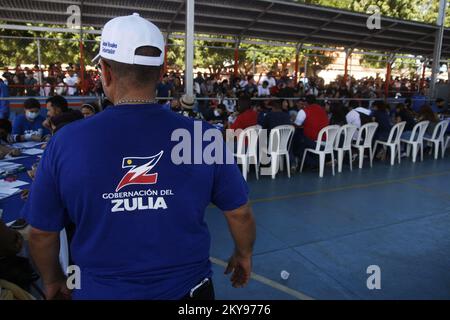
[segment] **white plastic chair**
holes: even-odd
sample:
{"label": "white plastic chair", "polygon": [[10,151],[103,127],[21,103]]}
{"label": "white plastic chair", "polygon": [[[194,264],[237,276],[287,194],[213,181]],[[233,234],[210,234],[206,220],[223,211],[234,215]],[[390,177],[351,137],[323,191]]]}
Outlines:
{"label": "white plastic chair", "polygon": [[405,121],[402,122],[398,123],[392,127],[387,141],[376,140],[372,155],[372,162],[375,155],[376,150],[378,145],[382,145],[385,150],[389,147],[391,155],[391,166],[395,165],[395,159],[397,155],[399,164],[401,163],[401,152],[400,139],[406,125]]}
{"label": "white plastic chair", "polygon": [[[334,176],[335,174],[334,151],[334,146],[336,138],[340,128],[338,125],[332,125],[324,128],[320,131],[318,135],[318,139],[316,142],[316,149],[305,149],[303,156],[300,172],[302,172],[307,153],[310,152],[319,155],[319,167],[320,165],[319,177],[322,178],[323,176],[325,164],[325,158],[327,154],[330,154],[332,159],[332,172]],[[326,139],[327,140],[323,141],[323,137],[326,133]]]}
{"label": "white plastic chair", "polygon": [[446,140],[445,146],[445,150],[449,147],[450,143],[450,136],[448,136]]}
{"label": "white plastic chair", "polygon": [[[351,146],[352,140],[357,130],[357,127],[353,125],[345,125],[340,128],[336,138],[335,143],[334,150],[337,151],[338,169],[339,174],[342,172],[343,160],[345,152],[349,152],[350,163],[350,169],[352,172],[352,150]],[[344,145],[340,146],[341,137],[343,137],[343,144]]]}
{"label": "white plastic chair", "polygon": [[273,180],[274,180],[279,167],[283,171],[282,156],[286,156],[286,161],[288,176],[290,179],[290,162],[289,151],[295,129],[293,125],[282,125],[274,128],[270,131],[268,151],[267,153],[270,155],[271,166],[270,171]]}
{"label": "white plastic chair", "polygon": [[420,149],[421,155],[421,160],[423,163],[423,148],[424,150],[423,144],[424,136],[429,124],[429,121],[423,121],[418,123],[414,126],[414,127],[411,133],[411,135],[409,139],[401,139],[401,142],[407,144],[407,156],[409,157],[410,156],[411,148],[412,146],[412,160],[414,164],[416,161],[417,155]]}
{"label": "white plastic chair", "polygon": [[259,170],[258,153],[257,155],[258,147],[258,142],[260,127],[254,126],[246,128],[242,131],[238,138],[237,151],[234,155],[237,159],[237,164],[242,164],[242,171],[244,179],[247,180],[247,173],[249,169],[249,165],[251,164],[255,165],[256,176],[259,180]]}
{"label": "white plastic chair", "polygon": [[444,139],[447,128],[449,124],[449,120],[443,120],[438,123],[434,129],[432,137],[428,138],[425,135],[424,140],[433,145],[434,149],[434,159],[438,159],[439,152],[439,148],[441,148],[442,156],[443,159],[445,155],[445,143]]}
{"label": "white plastic chair", "polygon": [[358,130],[358,134],[356,140],[351,146],[359,150],[359,169],[362,169],[363,165],[365,150],[369,150],[369,154],[370,166],[372,167],[373,163],[372,158],[372,143],[374,135],[379,125],[379,124],[375,122],[371,122],[364,125]]}

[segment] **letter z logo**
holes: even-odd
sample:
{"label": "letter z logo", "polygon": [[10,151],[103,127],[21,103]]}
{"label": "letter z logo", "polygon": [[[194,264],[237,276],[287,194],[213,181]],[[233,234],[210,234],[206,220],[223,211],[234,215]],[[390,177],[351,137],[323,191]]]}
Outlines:
{"label": "letter z logo", "polygon": [[117,192],[126,186],[135,184],[148,185],[156,184],[158,179],[158,173],[154,173],[150,174],[149,173],[157,164],[163,155],[163,151],[162,151],[156,155],[149,157],[129,157],[123,158],[122,168],[131,168],[125,175],[117,186],[116,191]]}

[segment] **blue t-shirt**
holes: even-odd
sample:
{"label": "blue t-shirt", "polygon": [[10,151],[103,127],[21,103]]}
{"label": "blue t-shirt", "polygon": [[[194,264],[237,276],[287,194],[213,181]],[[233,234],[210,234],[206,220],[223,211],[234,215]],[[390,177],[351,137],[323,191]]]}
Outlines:
{"label": "blue t-shirt", "polygon": [[165,84],[161,82],[157,86],[158,97],[169,97],[169,93],[172,88],[172,85],[169,83]]}
{"label": "blue t-shirt", "polygon": [[[0,119],[8,119],[9,117],[10,110],[9,109],[9,101],[7,100],[0,100]],[[8,87],[2,80],[0,83],[0,98],[10,97],[9,96],[9,92]]]}
{"label": "blue t-shirt", "polygon": [[[224,211],[235,210],[248,202],[248,188],[236,164],[221,164],[175,165],[171,159],[171,151],[179,142],[170,140],[175,129],[185,129],[194,137],[194,129],[198,135],[198,123],[202,123],[203,131],[212,127],[206,123],[192,120],[172,112],[159,105],[125,105],[109,108],[94,117],[67,125],[51,139],[41,160],[23,215],[33,227],[50,232],[61,231],[69,220],[75,224],[76,230],[71,245],[73,261],[81,268],[81,290],[74,290],[74,299],[181,299],[204,278],[211,276],[211,268],[209,259],[210,237],[204,218],[206,208],[211,202]],[[203,144],[205,152],[209,141]],[[197,148],[194,143],[192,150]]]}
{"label": "blue t-shirt", "polygon": [[42,125],[45,120],[45,118],[39,115],[32,121],[28,120],[25,115],[22,114],[17,116],[14,120],[12,132],[13,135],[25,135],[27,134],[44,136],[50,133],[48,129],[47,129]]}

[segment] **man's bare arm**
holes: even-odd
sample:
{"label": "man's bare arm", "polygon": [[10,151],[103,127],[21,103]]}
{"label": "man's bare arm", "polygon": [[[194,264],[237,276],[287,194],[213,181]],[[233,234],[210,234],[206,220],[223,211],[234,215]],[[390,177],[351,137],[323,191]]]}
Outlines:
{"label": "man's bare arm", "polygon": [[42,277],[46,290],[47,298],[50,299],[54,297],[57,292],[49,292],[48,288],[52,288],[56,284],[60,284],[65,282],[65,276],[62,270],[59,260],[60,243],[59,232],[46,232],[32,227],[29,234],[29,243],[30,253]]}
{"label": "man's bare arm", "polygon": [[256,225],[250,205],[247,204],[235,210],[225,212],[225,216],[227,220],[229,228],[235,243],[235,250],[229,261],[225,274],[232,272],[231,280],[233,287],[244,287],[250,279],[252,267],[252,259],[253,247],[256,236]]}

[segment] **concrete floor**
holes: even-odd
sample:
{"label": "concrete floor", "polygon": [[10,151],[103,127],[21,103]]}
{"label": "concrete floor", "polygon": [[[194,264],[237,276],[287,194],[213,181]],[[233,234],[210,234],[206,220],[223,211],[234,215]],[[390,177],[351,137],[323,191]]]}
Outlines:
{"label": "concrete floor", "polygon": [[[427,157],[424,162],[415,164],[404,158],[402,164],[392,167],[386,162],[377,162],[371,170],[367,162],[362,170],[356,169],[352,172],[345,166],[343,172],[333,177],[329,168],[324,178],[319,180],[317,172],[296,173],[290,180],[283,172],[274,180],[263,176],[258,182],[253,175],[249,176],[250,195],[257,223],[257,239],[254,258],[254,271],[256,275],[246,289],[233,289],[223,273],[223,264],[232,252],[233,244],[224,218],[217,208],[208,208],[207,217],[212,237],[211,255],[214,263],[216,295],[218,299],[303,299],[309,297],[316,299],[450,299],[450,152],[446,158],[437,160]],[[381,271],[381,290],[371,290],[367,289],[367,266],[378,265]],[[291,274],[287,280],[282,280],[280,274],[283,269]]]}

